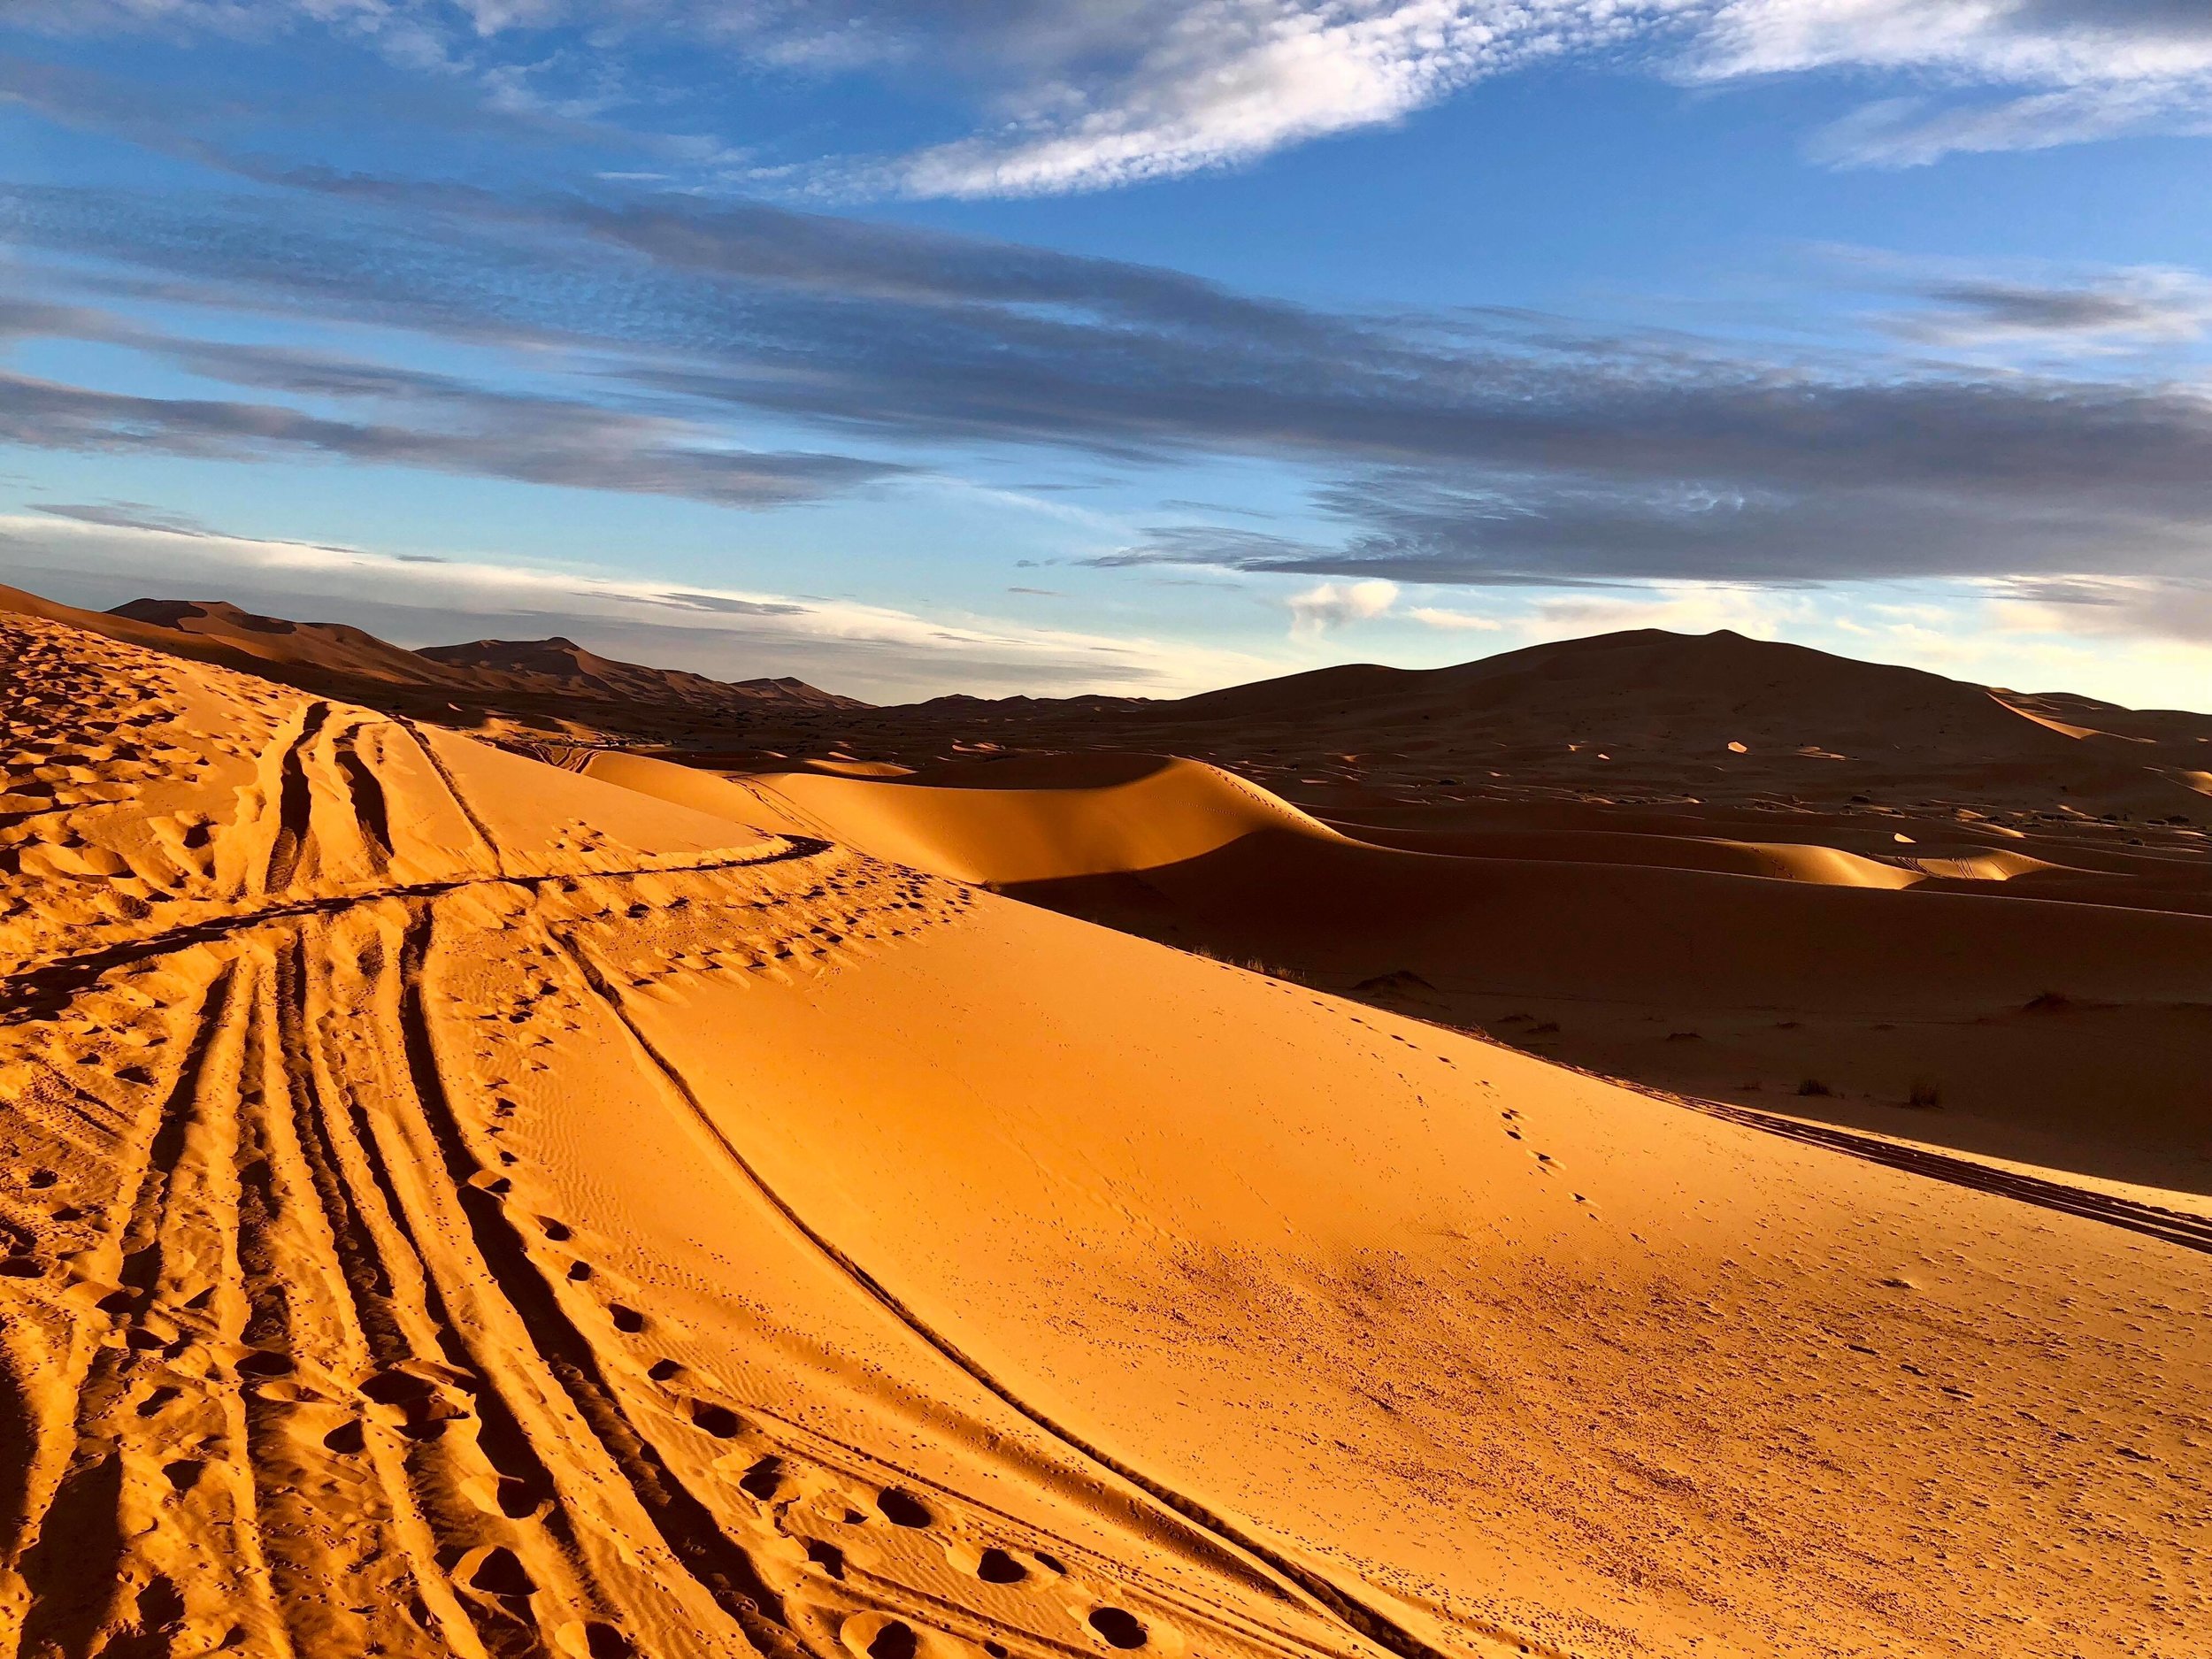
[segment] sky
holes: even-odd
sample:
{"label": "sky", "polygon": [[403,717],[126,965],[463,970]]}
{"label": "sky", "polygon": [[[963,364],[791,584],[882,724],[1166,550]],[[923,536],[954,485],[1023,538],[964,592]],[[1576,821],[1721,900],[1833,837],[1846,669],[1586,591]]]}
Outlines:
{"label": "sky", "polygon": [[2212,708],[2212,13],[2205,0],[0,0],[0,580],[81,605],[157,594],[359,625],[406,645],[565,634],[610,654],[733,678],[788,673],[878,702],[950,692],[1171,695],[1351,659],[1426,667],[1615,627],[1727,628],[2029,690],[2066,689],[2140,706]]}

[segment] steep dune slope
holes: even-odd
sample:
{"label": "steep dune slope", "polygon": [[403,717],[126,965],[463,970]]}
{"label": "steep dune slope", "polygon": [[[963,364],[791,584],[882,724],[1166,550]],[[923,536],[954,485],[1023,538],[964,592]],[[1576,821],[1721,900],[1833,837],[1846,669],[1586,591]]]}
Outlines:
{"label": "steep dune slope", "polygon": [[2180,1217],[2147,1233],[1793,1144],[1480,1044],[918,874],[793,832],[769,833],[385,718],[32,621],[4,621],[6,801],[0,808],[0,1634],[23,1654],[769,1654],[829,1659],[1446,1655],[2181,1653],[2208,1616],[2202,1405],[2212,1262]]}

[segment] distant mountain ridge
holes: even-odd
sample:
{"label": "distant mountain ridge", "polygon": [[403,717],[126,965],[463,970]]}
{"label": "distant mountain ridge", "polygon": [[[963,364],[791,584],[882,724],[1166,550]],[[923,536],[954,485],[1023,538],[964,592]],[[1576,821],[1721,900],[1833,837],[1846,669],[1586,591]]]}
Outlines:
{"label": "distant mountain ridge", "polygon": [[227,602],[170,600],[142,597],[103,613],[236,649],[265,663],[393,683],[457,687],[472,683],[468,677],[449,672],[414,651],[392,644],[350,625],[296,622],[251,612]]}
{"label": "distant mountain ridge", "polygon": [[868,706],[858,701],[821,690],[793,677],[759,678],[724,682],[688,671],[645,666],[603,657],[564,636],[532,641],[480,640],[459,644],[423,648],[411,654],[436,664],[522,680],[549,690],[587,691],[609,697],[667,697],[689,705],[795,703],[814,707],[855,709]]}
{"label": "distant mountain ridge", "polygon": [[2094,813],[2204,816],[2212,789],[2212,716],[2176,710],[2134,710],[2065,693],[2023,694],[1723,630],[1698,636],[1647,628],[1548,642],[1434,670],[1344,664],[1164,702],[1134,698],[947,699],[856,715],[841,728],[854,755],[921,757],[930,740],[1005,750],[1118,748],[1212,760],[1283,791],[1392,779],[1405,786],[1481,787],[1541,776],[1549,787],[1594,796],[1890,801],[1968,796]]}
{"label": "distant mountain ridge", "polygon": [[416,650],[395,645],[351,625],[297,621],[251,612],[230,603],[141,597],[104,611],[83,611],[0,586],[0,609],[40,615],[127,641],[262,675],[316,691],[378,702],[378,694],[457,694],[481,703],[485,698],[566,699],[586,703],[646,701],[701,713],[753,714],[766,710],[858,710],[867,705],[789,677],[723,681],[687,671],[658,668],[605,658],[565,638],[519,641],[484,640]]}
{"label": "distant mountain ridge", "polygon": [[1348,664],[1169,700],[1087,694],[1063,698],[952,695],[879,708],[784,677],[730,681],[603,657],[572,639],[483,640],[410,651],[347,625],[288,622],[218,602],[139,599],[107,613],[81,611],[0,588],[0,608],[30,611],[115,637],[444,724],[518,723],[518,739],[647,743],[699,764],[744,772],[810,756],[918,766],[1006,754],[1122,750],[1182,756],[1225,766],[1271,788],[1357,811],[1352,791],[1517,788],[1524,780],[1586,799],[1857,803],[1973,799],[2013,809],[2197,822],[2212,814],[2212,715],[2132,710],[2070,694],[2008,691],[1723,630],[1698,636],[1647,629],[1552,641],[1435,670]]}

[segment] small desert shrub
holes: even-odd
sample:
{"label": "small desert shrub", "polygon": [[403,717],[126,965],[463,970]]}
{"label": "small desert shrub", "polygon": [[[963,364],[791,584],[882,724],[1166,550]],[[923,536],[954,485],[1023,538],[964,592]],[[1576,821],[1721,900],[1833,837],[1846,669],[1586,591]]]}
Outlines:
{"label": "small desert shrub", "polygon": [[1796,1091],[1798,1095],[1803,1097],[1824,1097],[1832,1095],[1832,1090],[1821,1079],[1808,1078],[1800,1082]]}
{"label": "small desert shrub", "polygon": [[1939,1086],[1932,1080],[1919,1079],[1911,1083],[1907,1103],[1911,1108],[1928,1110],[1939,1110],[1942,1104]]}

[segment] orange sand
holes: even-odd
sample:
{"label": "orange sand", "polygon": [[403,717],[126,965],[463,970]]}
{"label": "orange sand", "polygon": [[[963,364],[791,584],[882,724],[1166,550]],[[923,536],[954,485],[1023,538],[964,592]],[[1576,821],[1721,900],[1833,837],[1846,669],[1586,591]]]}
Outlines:
{"label": "orange sand", "polygon": [[[1510,945],[1562,974],[1701,976],[1678,929],[1809,927],[1843,942],[1805,973],[1824,995],[1938,994],[1963,963],[2010,987],[2043,925],[1953,894],[1698,869],[1440,856],[1362,843],[1196,764],[1002,777],[1013,789],[788,775],[725,787],[595,757],[585,777],[361,710],[19,615],[0,618],[0,1632],[24,1655],[767,1655],[841,1659],[1563,1655],[2188,1655],[2212,1626],[2205,1407],[2212,1257],[2185,1215],[1886,1162],[1661,1100],[1517,1052],[900,867],[868,846],[1010,882],[1132,879],[1220,864],[1220,910],[1362,943],[1386,931],[1440,972]],[[2162,997],[2204,961],[2200,918],[2060,904],[2086,995]]]}

